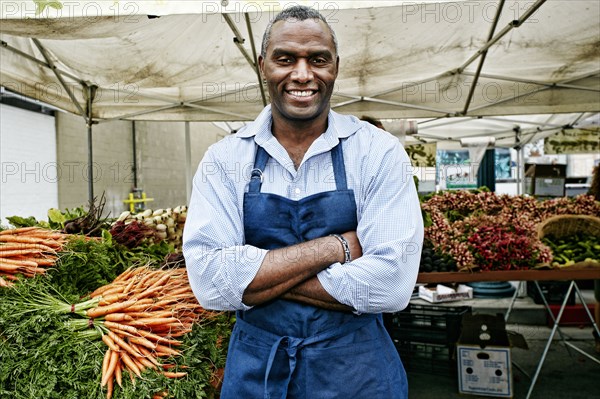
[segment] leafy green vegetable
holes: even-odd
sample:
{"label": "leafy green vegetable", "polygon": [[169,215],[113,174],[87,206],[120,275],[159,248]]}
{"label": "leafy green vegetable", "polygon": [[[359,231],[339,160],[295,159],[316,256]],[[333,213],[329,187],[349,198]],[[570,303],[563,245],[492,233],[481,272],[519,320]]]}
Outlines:
{"label": "leafy green vegetable", "polygon": [[48,217],[49,223],[52,228],[62,229],[64,228],[64,224],[67,219],[67,217],[59,210],[55,208],[52,208],[48,210]]}
{"label": "leafy green vegetable", "polygon": [[36,218],[32,216],[26,218],[18,216],[11,216],[6,218],[10,224],[16,228],[23,227],[28,227],[35,226],[39,223],[38,222]]}

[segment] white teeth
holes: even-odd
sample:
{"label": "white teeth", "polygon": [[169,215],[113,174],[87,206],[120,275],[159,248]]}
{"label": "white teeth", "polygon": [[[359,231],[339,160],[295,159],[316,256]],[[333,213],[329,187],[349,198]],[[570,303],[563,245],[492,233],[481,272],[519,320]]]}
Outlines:
{"label": "white teeth", "polygon": [[303,97],[307,97],[313,94],[313,92],[311,91],[290,91],[291,94],[295,96]]}

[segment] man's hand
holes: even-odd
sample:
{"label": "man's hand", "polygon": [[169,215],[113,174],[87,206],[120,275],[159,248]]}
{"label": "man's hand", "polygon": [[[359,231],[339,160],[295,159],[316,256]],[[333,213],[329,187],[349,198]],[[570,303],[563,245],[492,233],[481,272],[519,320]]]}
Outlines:
{"label": "man's hand", "polygon": [[[299,244],[269,251],[253,281],[247,287],[243,296],[243,301],[246,305],[255,306],[281,296],[293,289],[303,287],[301,283],[313,278],[309,292],[318,293],[313,299],[327,301],[333,299],[329,295],[323,296],[324,291],[316,277],[318,273],[336,262],[344,263],[345,259],[344,247],[336,237],[327,236]],[[354,260],[362,256],[362,248],[354,230],[342,234],[348,243],[351,254],[351,259]],[[311,294],[303,290],[296,292],[294,299],[298,300],[302,297],[310,298]],[[315,291],[315,284],[319,286]]]}

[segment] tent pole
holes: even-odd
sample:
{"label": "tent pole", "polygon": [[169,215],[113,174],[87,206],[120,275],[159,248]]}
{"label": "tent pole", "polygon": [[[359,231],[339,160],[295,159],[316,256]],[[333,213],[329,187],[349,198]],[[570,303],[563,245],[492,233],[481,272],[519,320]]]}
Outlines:
{"label": "tent pole", "polygon": [[539,0],[530,7],[520,19],[512,21],[497,34],[487,41],[485,45],[481,48],[472,56],[461,66],[457,69],[457,73],[462,73],[463,70],[474,61],[485,51],[488,49],[504,36],[512,29],[520,27],[542,4],[546,2],[546,0]]}
{"label": "tent pole", "polygon": [[[67,85],[61,74],[57,70],[56,66],[52,60],[49,56],[46,50],[39,41],[38,39],[32,38],[33,43],[35,44],[50,67],[56,77],[59,81],[62,87],[63,87],[73,103],[76,107],[82,117],[87,118],[87,114],[86,113],[75,97],[71,89]],[[85,83],[82,84],[85,86]]]}
{"label": "tent pole", "polygon": [[193,175],[192,177],[191,156],[191,149],[190,126],[190,122],[185,120],[185,167],[186,189],[186,200],[188,205],[190,202],[192,187],[192,181]]}
{"label": "tent pole", "polygon": [[[443,114],[449,116],[450,114],[444,110],[427,107],[414,105],[412,104],[386,100],[376,98],[360,96],[354,96],[343,94],[336,94],[336,96],[351,98],[359,102],[361,101],[372,102],[391,105],[401,107],[420,110],[425,110],[429,111]],[[339,108],[339,104],[331,107],[333,108]]]}
{"label": "tent pole", "polygon": [[[514,77],[509,77],[491,74],[480,73],[482,74],[478,75],[483,78],[498,80],[502,80],[510,82],[519,83],[531,84],[535,85],[546,86],[549,88],[562,88],[578,90],[584,91],[588,91],[599,92],[600,89],[596,88],[573,85],[560,83],[546,82],[527,79],[522,79]],[[464,71],[460,74],[467,76],[473,76],[476,74],[471,72]],[[596,72],[591,76],[594,76],[599,74],[600,72]],[[585,76],[582,78],[591,77],[589,76]],[[577,78],[577,80],[581,78]]]}
{"label": "tent pole", "polygon": [[137,150],[136,146],[137,139],[136,124],[135,120],[131,122],[132,126],[132,160],[133,164],[132,168],[133,176],[133,188],[137,188],[138,186],[137,162]]}
{"label": "tent pole", "polygon": [[[72,79],[76,81],[81,84],[85,83],[78,77],[67,72],[61,70],[54,65],[54,67],[47,62],[40,60],[35,57],[28,54],[10,45],[4,41],[0,41],[0,46],[20,56],[49,69],[52,69],[54,72]],[[36,38],[32,40],[37,40]],[[41,54],[44,55],[44,53]]]}
{"label": "tent pole", "polygon": [[[488,52],[488,49],[485,49],[481,54],[475,75],[471,84],[464,107],[462,114],[467,115],[470,103],[473,97],[476,86]],[[501,0],[498,7],[488,35],[487,41],[489,42],[493,37],[505,2],[505,0]]]}
{"label": "tent pole", "polygon": [[523,157],[521,142],[521,130],[519,126],[515,126],[513,130],[515,134],[515,148],[517,152],[517,174],[516,178],[517,188],[517,195],[522,195],[524,192],[524,188],[522,184],[524,172]]}
{"label": "tent pole", "polygon": [[267,102],[260,72],[257,56],[256,48],[252,31],[250,19],[248,13],[245,13],[245,18],[249,37],[251,46],[254,63],[256,73],[259,84],[263,106],[267,106]]}
{"label": "tent pole", "polygon": [[225,13],[221,14],[225,20],[234,34],[234,38],[233,40],[236,45],[249,64],[254,68],[255,66],[251,58],[246,50],[243,46],[245,40],[240,33],[229,15]]}
{"label": "tent pole", "polygon": [[[510,101],[514,101],[522,97],[529,96],[539,92],[547,90],[551,88],[555,87],[555,85],[551,85],[533,90],[529,92],[521,94],[500,100],[492,104],[487,104],[476,107],[470,110],[475,111],[486,108],[491,107]],[[570,82],[575,81],[588,77],[592,77],[598,75],[598,72],[594,72],[593,74],[587,75],[583,77],[579,77],[567,79],[557,83],[558,84],[562,84]]]}
{"label": "tent pole", "polygon": [[93,142],[92,131],[93,119],[92,106],[94,97],[95,97],[97,86],[90,85],[85,86],[87,99],[87,129],[88,151],[88,189],[89,205],[93,204],[94,200],[94,188],[93,181],[94,177],[93,170],[94,172],[93,163]]}

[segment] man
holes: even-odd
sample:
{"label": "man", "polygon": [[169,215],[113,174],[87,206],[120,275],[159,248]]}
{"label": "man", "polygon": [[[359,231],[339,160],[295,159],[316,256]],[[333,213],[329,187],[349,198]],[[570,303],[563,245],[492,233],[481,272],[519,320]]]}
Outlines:
{"label": "man", "polygon": [[258,65],[267,84],[272,105],[266,107],[254,122],[208,149],[196,176],[184,234],[184,253],[191,285],[200,303],[208,309],[237,310],[237,320],[230,343],[221,398],[226,399],[269,398],[407,398],[406,375],[392,342],[383,325],[381,313],[399,311],[408,304],[417,275],[423,234],[421,212],[406,153],[396,138],[352,116],[343,116],[330,111],[330,100],[340,64],[333,30],[319,13],[306,7],[292,7],[279,14],[266,29]]}

